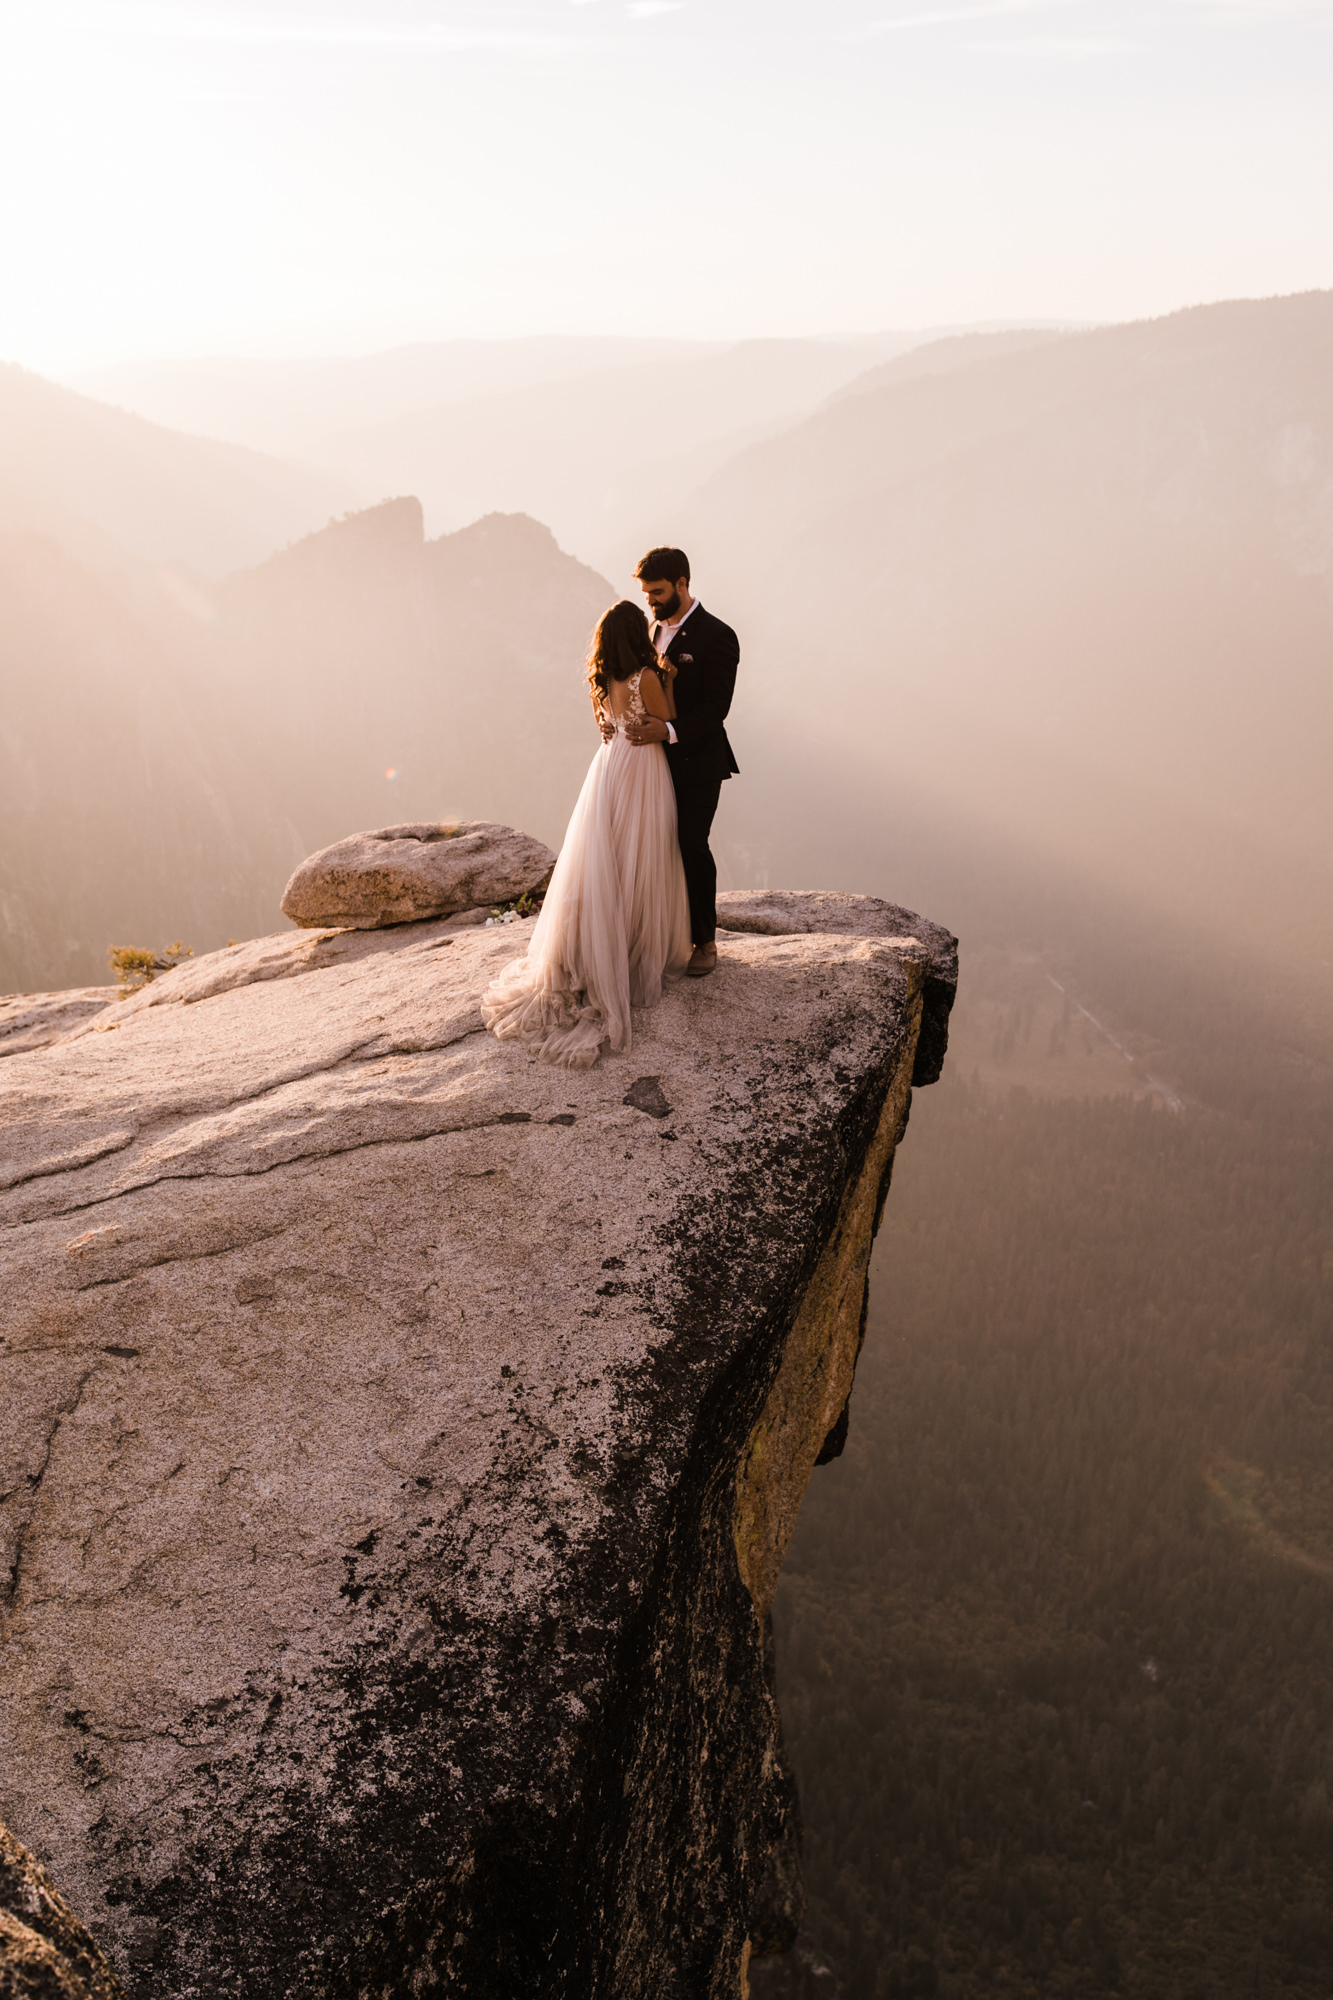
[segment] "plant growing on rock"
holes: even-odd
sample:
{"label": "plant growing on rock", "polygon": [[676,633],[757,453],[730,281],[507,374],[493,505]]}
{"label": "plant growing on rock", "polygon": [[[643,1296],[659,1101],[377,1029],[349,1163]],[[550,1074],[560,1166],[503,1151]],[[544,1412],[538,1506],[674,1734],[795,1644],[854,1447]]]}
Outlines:
{"label": "plant growing on rock", "polygon": [[540,890],[524,894],[506,904],[493,906],[490,916],[486,920],[487,925],[505,924],[535,916],[543,904],[545,890]]}
{"label": "plant growing on rock", "polygon": [[127,997],[153,981],[158,974],[172,969],[183,960],[194,955],[193,950],[179,939],[159,953],[138,947],[113,946],[108,949],[108,962],[117,979],[120,997]]}

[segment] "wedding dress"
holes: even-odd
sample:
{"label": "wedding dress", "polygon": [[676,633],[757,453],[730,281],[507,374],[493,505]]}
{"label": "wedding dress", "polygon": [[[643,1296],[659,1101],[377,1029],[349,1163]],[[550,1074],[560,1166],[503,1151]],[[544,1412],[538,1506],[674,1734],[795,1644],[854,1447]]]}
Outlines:
{"label": "wedding dress", "polygon": [[638,672],[612,688],[626,691],[625,711],[608,714],[618,733],[597,751],[576,804],[545,899],[531,932],[526,955],[505,968],[482,995],[482,1019],[493,1036],[529,1043],[542,1061],[583,1069],[595,1063],[604,1044],[619,1053],[631,1047],[631,1006],[652,1006],[661,996],[664,972],[684,969],[692,950],[688,899],[677,837],[674,789],[662,744],[631,745],[625,736],[626,724],[647,719]]}

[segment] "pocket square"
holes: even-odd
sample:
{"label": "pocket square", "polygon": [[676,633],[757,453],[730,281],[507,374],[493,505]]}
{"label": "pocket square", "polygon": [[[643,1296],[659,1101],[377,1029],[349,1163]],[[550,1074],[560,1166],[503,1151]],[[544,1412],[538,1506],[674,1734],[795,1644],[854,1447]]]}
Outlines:
{"label": "pocket square", "polygon": [[693,656],[688,654],[681,654],[678,658],[678,664],[693,664]]}

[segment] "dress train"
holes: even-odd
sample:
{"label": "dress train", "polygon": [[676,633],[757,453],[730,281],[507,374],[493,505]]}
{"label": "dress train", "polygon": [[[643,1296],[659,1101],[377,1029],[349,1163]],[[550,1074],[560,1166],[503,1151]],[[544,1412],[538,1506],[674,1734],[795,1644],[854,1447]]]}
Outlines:
{"label": "dress train", "polygon": [[624,734],[624,722],[645,716],[636,673],[629,682],[630,710],[594,757],[577,802],[526,955],[504,969],[482,995],[482,1015],[487,1029],[499,1039],[518,1039],[532,1046],[540,1060],[573,1068],[591,1068],[605,1044],[618,1053],[631,1047],[631,1006],[652,1006],[661,996],[664,973],[683,969],[692,950],[687,892],[677,838],[674,788],[661,744],[631,746]]}

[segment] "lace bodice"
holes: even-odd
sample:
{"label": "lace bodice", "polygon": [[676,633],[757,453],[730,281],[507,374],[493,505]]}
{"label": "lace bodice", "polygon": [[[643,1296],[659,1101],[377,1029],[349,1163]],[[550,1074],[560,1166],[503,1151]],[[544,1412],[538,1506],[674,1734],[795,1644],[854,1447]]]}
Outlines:
{"label": "lace bodice", "polygon": [[[631,675],[625,682],[617,684],[613,682],[608,694],[607,708],[609,717],[619,733],[623,735],[628,724],[640,722],[647,718],[648,712],[640,691],[642,668]],[[626,705],[623,712],[618,712],[610,705],[610,694],[614,692],[618,684],[626,690]]]}

